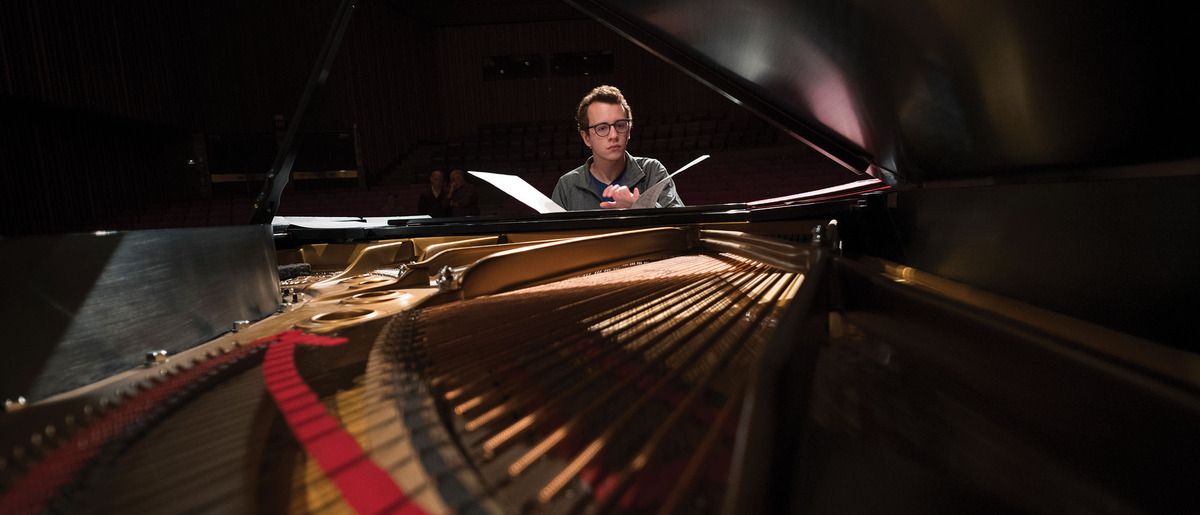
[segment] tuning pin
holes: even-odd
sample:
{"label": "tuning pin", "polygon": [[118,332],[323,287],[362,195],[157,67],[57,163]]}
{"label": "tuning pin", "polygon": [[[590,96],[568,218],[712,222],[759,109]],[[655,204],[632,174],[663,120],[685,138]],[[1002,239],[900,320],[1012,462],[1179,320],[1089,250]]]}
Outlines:
{"label": "tuning pin", "polygon": [[132,387],[127,389],[125,388],[118,389],[116,396],[116,404],[120,405],[124,404],[135,397],[139,392],[134,388]]}
{"label": "tuning pin", "polygon": [[454,272],[452,268],[448,266],[444,266],[438,273],[436,279],[436,283],[440,291],[452,291],[460,288],[459,278]]}
{"label": "tuning pin", "polygon": [[14,400],[10,399],[6,399],[4,402],[5,413],[10,413],[18,411],[25,408],[27,404],[26,400],[23,396],[19,396]]}
{"label": "tuning pin", "polygon": [[146,353],[144,357],[144,363],[147,367],[155,365],[159,365],[168,362],[168,353],[164,350],[155,350]]}

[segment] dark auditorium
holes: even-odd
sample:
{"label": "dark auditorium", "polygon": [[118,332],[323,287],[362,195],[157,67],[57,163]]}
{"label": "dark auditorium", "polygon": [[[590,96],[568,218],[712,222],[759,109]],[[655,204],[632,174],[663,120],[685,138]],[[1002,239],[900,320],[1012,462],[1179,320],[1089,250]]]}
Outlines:
{"label": "dark auditorium", "polygon": [[599,514],[1200,513],[1200,328],[1190,320],[1200,308],[1200,98],[1185,78],[1200,52],[1188,6],[1101,0],[950,2],[907,0],[828,2],[628,0],[349,0],[124,2],[7,0],[0,7],[0,268],[12,273],[0,296],[0,514]]}

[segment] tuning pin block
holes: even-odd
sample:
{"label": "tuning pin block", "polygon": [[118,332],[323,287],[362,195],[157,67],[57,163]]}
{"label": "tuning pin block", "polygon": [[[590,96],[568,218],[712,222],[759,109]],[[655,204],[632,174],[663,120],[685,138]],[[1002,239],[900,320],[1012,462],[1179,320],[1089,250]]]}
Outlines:
{"label": "tuning pin block", "polygon": [[164,350],[156,350],[145,353],[144,363],[147,367],[155,365],[159,365],[168,362],[168,353]]}
{"label": "tuning pin block", "polygon": [[439,271],[436,279],[436,283],[440,291],[451,291],[459,289],[460,285],[459,278],[450,266],[445,266]]}
{"label": "tuning pin block", "polygon": [[27,404],[26,399],[22,396],[21,396],[14,400],[10,399],[6,399],[4,402],[4,408],[6,413],[18,411],[25,408]]}

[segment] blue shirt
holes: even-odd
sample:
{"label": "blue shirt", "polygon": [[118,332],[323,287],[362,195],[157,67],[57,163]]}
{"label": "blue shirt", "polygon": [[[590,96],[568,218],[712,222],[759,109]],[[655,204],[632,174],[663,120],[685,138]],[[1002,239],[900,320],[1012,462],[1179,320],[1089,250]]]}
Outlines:
{"label": "blue shirt", "polygon": [[[551,197],[555,203],[567,210],[598,210],[601,199],[597,189],[597,182],[589,172],[593,159],[590,155],[584,164],[563,175],[556,184]],[[668,174],[664,166],[656,159],[641,157],[633,157],[626,152],[626,167],[618,181],[631,189],[636,187],[643,191],[660,181],[668,178]],[[675,189],[674,181],[669,181],[656,202],[656,207],[675,207],[684,205]],[[598,189],[603,192],[603,186]]]}
{"label": "blue shirt", "polygon": [[588,174],[592,179],[593,187],[596,191],[597,195],[601,197],[602,201],[607,202],[613,201],[613,197],[607,197],[603,196],[604,190],[609,186],[619,186],[624,176],[624,170],[612,183],[606,183],[597,179],[594,175]]}

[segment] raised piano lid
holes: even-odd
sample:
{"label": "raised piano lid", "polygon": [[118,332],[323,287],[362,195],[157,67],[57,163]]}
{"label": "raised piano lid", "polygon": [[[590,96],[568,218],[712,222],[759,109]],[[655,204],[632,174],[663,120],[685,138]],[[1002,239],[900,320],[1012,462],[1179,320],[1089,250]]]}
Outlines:
{"label": "raised piano lid", "polygon": [[[1200,259],[1200,130],[1193,121],[1200,112],[1200,103],[1181,71],[1200,51],[1184,6],[1145,7],[1115,0],[1046,2],[1006,0],[962,3],[925,0],[833,2],[753,0],[738,2],[710,0],[566,0],[578,8],[842,164],[889,184],[886,215],[865,226],[885,231],[859,251],[1101,325],[1196,352],[1196,330],[1186,322],[1199,307]],[[809,202],[804,196],[748,204],[751,212],[776,205]]]}
{"label": "raised piano lid", "polygon": [[963,3],[925,0],[836,2],[755,0],[566,0],[583,11],[841,163],[889,183],[924,185],[938,181],[1006,182],[1077,176],[1104,167],[1122,167],[1119,173],[1148,174],[1127,167],[1197,157],[1198,127],[1192,122],[1200,112],[1193,86],[1180,75],[1199,49],[1183,4],[1148,7],[1114,0],[1042,2],[1008,0]]}

